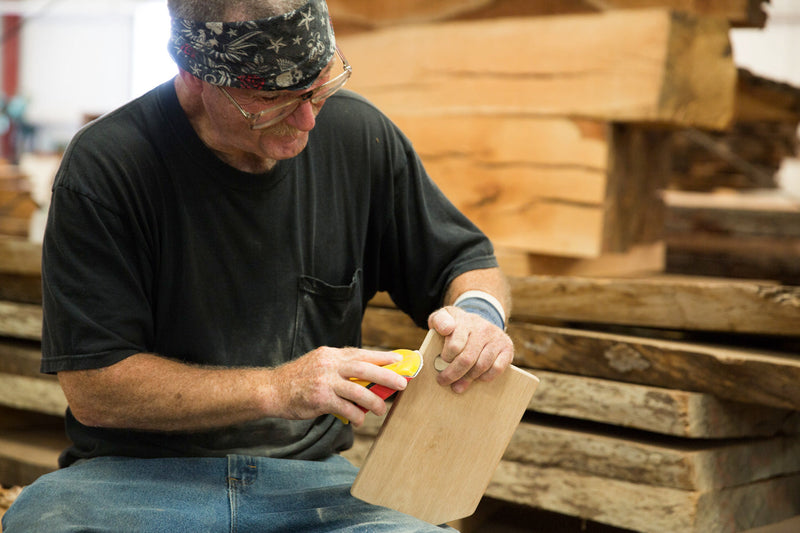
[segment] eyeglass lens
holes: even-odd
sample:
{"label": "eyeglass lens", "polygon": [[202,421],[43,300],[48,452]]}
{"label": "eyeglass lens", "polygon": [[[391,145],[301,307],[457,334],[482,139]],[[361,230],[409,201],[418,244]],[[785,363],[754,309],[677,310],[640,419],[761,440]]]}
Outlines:
{"label": "eyeglass lens", "polygon": [[253,118],[250,128],[257,129],[262,129],[275,124],[293,113],[303,101],[310,100],[315,105],[320,103],[331,96],[345,85],[350,76],[350,70],[345,70],[336,77],[309,92],[288,101],[271,109],[264,110]]}

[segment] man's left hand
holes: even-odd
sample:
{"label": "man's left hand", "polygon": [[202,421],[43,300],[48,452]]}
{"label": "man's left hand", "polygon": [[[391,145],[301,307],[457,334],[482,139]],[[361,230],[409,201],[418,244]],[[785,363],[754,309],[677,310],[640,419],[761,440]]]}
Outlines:
{"label": "man's left hand", "polygon": [[437,381],[442,385],[450,385],[454,392],[459,393],[465,392],[474,380],[491,381],[501,374],[513,360],[514,348],[510,337],[501,329],[476,314],[468,312],[453,306],[447,306],[432,313],[428,320],[428,326],[444,337],[445,341],[441,356],[443,360],[449,364],[447,368],[438,374]]}

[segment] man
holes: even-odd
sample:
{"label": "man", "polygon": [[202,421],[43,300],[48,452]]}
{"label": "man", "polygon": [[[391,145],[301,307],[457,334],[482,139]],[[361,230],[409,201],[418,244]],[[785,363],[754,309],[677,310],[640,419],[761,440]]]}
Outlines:
{"label": "man", "polygon": [[60,457],[61,470],[43,477],[25,490],[3,520],[4,531],[273,531],[425,531],[439,528],[352,498],[348,491],[356,470],[336,453],[352,445],[352,429],[333,414],[361,425],[365,409],[381,416],[387,407],[379,397],[348,379],[359,378],[402,391],[406,380],[381,366],[395,361],[394,354],[360,349],[360,324],[367,301],[378,291],[386,291],[420,326],[433,328],[446,338],[442,358],[451,363],[438,380],[461,394],[476,380],[492,380],[510,364],[514,349],[503,328],[510,304],[507,287],[486,238],[448,203],[426,174],[409,143],[393,125],[364,99],[341,89],[352,69],[336,47],[325,0],[169,0],[173,24],[169,50],[180,68],[176,78],[81,130],[69,146],[56,179],[43,250],[44,323],[42,371],[57,374],[69,403],[65,424],[72,444]]}

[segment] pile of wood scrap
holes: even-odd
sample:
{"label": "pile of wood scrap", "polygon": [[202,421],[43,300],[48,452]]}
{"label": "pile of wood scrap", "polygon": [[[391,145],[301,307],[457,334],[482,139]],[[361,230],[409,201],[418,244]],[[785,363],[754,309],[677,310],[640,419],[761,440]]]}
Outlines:
{"label": "pile of wood scrap", "polygon": [[[488,496],[643,532],[734,532],[772,523],[800,514],[800,388],[800,361],[795,357],[800,347],[797,325],[800,318],[800,287],[735,280],[663,277],[626,279],[541,276],[513,279],[515,309],[508,330],[516,345],[515,363],[540,377],[541,384],[487,491]],[[366,314],[363,340],[370,345],[388,347],[415,347],[423,334],[384,298],[377,298]],[[362,461],[380,422],[374,420],[362,430],[350,458]]]}

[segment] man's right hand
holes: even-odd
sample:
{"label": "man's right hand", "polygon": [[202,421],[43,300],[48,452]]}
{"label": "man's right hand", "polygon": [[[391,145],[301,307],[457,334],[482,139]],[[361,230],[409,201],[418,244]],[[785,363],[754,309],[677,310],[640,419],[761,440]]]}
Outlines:
{"label": "man's right hand", "polygon": [[309,419],[324,414],[335,414],[349,420],[357,427],[364,423],[365,415],[360,406],[380,416],[386,413],[387,407],[385,401],[365,387],[354,382],[351,378],[372,382],[398,391],[406,389],[407,380],[393,371],[381,367],[403,359],[398,353],[349,348],[320,347],[295,360],[274,369],[272,379],[277,401],[285,405],[284,419]]}

